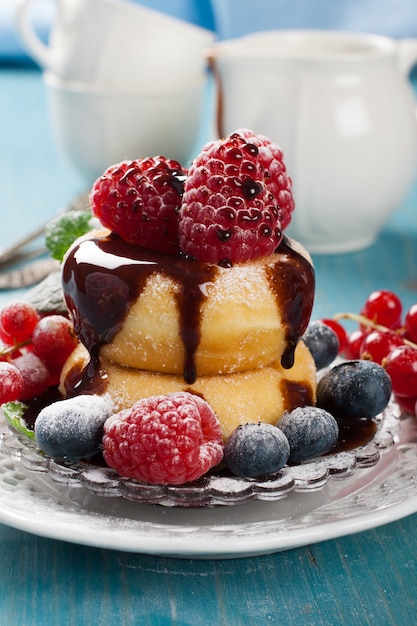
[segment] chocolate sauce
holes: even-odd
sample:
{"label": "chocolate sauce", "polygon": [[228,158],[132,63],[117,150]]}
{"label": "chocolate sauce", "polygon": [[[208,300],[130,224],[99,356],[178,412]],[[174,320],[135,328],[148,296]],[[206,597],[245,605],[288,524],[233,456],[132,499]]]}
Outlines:
{"label": "chocolate sauce", "polygon": [[110,342],[122,326],[130,306],[138,299],[151,275],[157,273],[171,277],[181,287],[176,297],[180,323],[180,333],[185,348],[184,379],[189,385],[196,381],[196,373],[194,355],[200,341],[201,331],[201,305],[205,298],[203,285],[213,281],[218,270],[217,266],[202,263],[174,256],[163,255],[157,252],[128,243],[114,234],[104,237],[85,240],[72,249],[64,265],[63,272],[63,289],[76,334],[93,356],[97,355],[102,344]]}
{"label": "chocolate sauce", "polygon": [[65,379],[65,388],[67,397],[73,397],[82,394],[94,394],[101,395],[105,393],[108,385],[108,375],[106,371],[101,368],[100,363],[98,346],[95,346],[91,354],[91,358],[87,366],[82,369],[75,367],[68,372]]}
{"label": "chocolate sauce", "polygon": [[349,450],[365,445],[373,439],[377,430],[377,425],[375,421],[364,418],[365,419],[337,419],[339,430],[339,435],[338,440],[335,446],[331,451],[332,454],[338,452]]}
{"label": "chocolate sauce", "polygon": [[287,379],[282,379],[280,382],[280,390],[284,400],[284,404],[287,408],[290,411],[298,407],[305,406],[314,405],[314,394],[311,385],[306,381],[294,381]]}
{"label": "chocolate sauce", "polygon": [[34,430],[34,426],[37,418],[41,410],[52,403],[62,399],[57,386],[51,386],[42,394],[35,397],[23,400],[24,405],[26,406],[23,417],[24,417],[25,424],[29,430]]}
{"label": "chocolate sauce", "polygon": [[304,257],[291,248],[288,240],[284,237],[277,250],[277,261],[275,265],[266,269],[270,285],[276,295],[278,306],[281,312],[286,329],[286,348],[281,358],[281,364],[286,369],[290,369],[294,363],[294,353],[300,337],[307,327],[310,318],[314,300],[315,282],[314,270],[309,261]]}
{"label": "chocolate sauce", "polygon": [[[70,251],[63,268],[63,290],[76,333],[92,356],[92,360],[79,385],[73,377],[71,385],[74,391],[94,387],[99,379],[94,373],[99,366],[98,356],[101,345],[109,342],[121,328],[130,306],[138,299],[151,275],[157,273],[170,277],[180,288],[176,298],[180,323],[180,331],[185,353],[183,376],[186,384],[193,384],[196,378],[195,355],[201,336],[201,309],[205,298],[203,285],[212,282],[220,270],[218,266],[199,262],[176,256],[165,255],[127,242],[113,233],[105,237],[96,237],[82,241]],[[285,238],[276,251],[276,262],[266,266],[266,276],[277,299],[277,307],[281,312],[286,330],[287,347],[282,358],[283,367],[289,368],[293,365],[294,351],[300,335],[308,324],[313,302],[314,286],[314,271],[308,261],[294,250]]]}

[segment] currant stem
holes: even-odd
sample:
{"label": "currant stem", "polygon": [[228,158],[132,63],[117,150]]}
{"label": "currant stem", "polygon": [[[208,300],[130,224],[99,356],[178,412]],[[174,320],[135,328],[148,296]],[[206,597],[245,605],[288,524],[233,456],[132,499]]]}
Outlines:
{"label": "currant stem", "polygon": [[[353,313],[338,313],[334,315],[334,320],[344,319],[348,319],[357,322],[362,325],[383,332],[393,332],[392,329],[376,323],[362,315]],[[417,350],[417,344],[410,341],[402,337],[403,343]]]}
{"label": "currant stem", "polygon": [[32,340],[31,339],[27,339],[27,340],[8,346],[4,347],[0,352],[0,356],[6,356],[25,346],[30,344]]}

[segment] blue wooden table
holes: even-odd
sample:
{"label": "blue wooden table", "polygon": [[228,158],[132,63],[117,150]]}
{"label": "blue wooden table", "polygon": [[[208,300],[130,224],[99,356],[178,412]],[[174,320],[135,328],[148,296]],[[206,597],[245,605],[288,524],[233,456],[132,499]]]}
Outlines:
{"label": "blue wooden table", "polygon": [[[178,559],[84,546],[43,537],[0,524],[0,624],[6,626],[78,626],[95,624],[112,625],[192,626],[209,625],[242,626],[266,624],[323,626],[346,625],[411,626],[417,622],[417,513],[397,521],[363,532],[269,555],[237,559],[207,560]],[[34,69],[3,66],[0,70],[0,246],[24,234],[84,190],[84,184],[69,168],[56,151],[48,121],[41,75]],[[387,226],[374,246],[359,253],[328,257],[316,255],[317,289],[315,316],[329,316],[340,310],[358,310],[370,291],[382,287],[396,290],[407,307],[417,300],[417,185]],[[3,291],[0,295],[0,305],[12,295]]]}

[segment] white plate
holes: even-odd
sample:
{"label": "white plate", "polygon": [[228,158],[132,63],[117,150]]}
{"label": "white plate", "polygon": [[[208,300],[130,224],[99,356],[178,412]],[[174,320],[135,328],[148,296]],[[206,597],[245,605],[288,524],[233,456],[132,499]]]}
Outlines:
{"label": "white plate", "polygon": [[271,553],[363,531],[399,519],[417,511],[417,420],[410,417],[402,421],[399,441],[383,453],[377,465],[366,469],[361,469],[349,478],[331,480],[318,491],[292,492],[288,497],[275,502],[256,501],[238,506],[189,509],[140,504],[121,498],[96,496],[82,486],[70,487],[56,483],[48,474],[26,470],[23,464],[10,457],[4,447],[0,444],[0,522],[38,535],[84,545],[141,553],[190,558],[227,558],[252,556]]}

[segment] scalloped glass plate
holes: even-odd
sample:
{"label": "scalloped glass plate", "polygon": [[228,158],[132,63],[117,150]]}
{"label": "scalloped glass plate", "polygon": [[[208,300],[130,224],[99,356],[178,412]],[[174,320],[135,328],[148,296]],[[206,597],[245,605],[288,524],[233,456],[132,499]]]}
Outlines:
{"label": "scalloped glass plate", "polygon": [[254,500],[275,501],[287,496],[294,491],[308,491],[320,489],[332,478],[342,479],[353,475],[358,469],[372,466],[378,463],[383,452],[394,444],[399,435],[400,425],[400,412],[396,403],[390,403],[386,410],[377,417],[377,430],[371,441],[365,445],[355,449],[324,456],[296,466],[286,466],[273,476],[262,480],[246,479],[222,473],[207,475],[195,482],[177,486],[165,485],[153,485],[121,477],[114,470],[84,462],[73,464],[55,461],[40,451],[32,440],[11,430],[3,432],[3,446],[8,451],[10,456],[18,460],[24,468],[30,471],[47,473],[55,482],[71,487],[82,486],[95,495],[106,497],[121,497],[133,502],[182,507],[229,506],[241,504]]}
{"label": "scalloped glass plate", "polygon": [[[228,558],[260,555],[310,544],[373,528],[398,519],[417,511],[417,419],[410,417],[393,417],[395,433],[391,433],[392,443],[384,447],[377,462],[355,466],[357,470],[338,481],[336,473],[318,489],[295,488],[285,497],[272,501],[255,498],[238,506],[191,507],[177,506],[166,507],[133,502],[124,497],[103,497],[94,493],[78,479],[73,483],[57,482],[49,471],[35,471],[27,467],[27,455],[19,456],[19,441],[10,439],[5,424],[0,445],[0,521],[13,527],[47,537],[91,546],[165,556],[189,558]],[[10,444],[14,440],[15,450],[11,455]]]}

